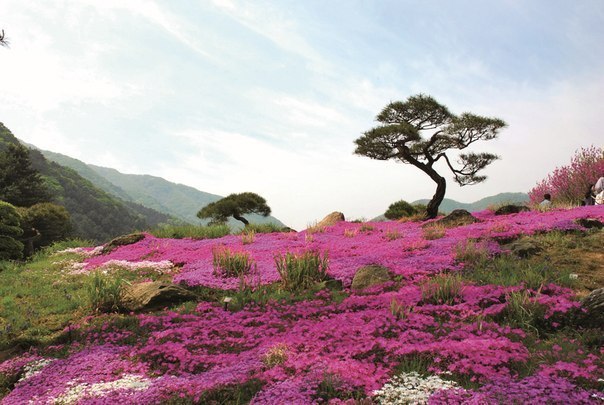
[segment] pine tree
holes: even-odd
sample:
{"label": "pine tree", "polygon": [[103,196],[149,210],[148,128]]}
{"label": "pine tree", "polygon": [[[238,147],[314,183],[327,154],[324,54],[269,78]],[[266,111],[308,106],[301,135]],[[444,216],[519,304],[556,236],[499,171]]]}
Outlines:
{"label": "pine tree", "polygon": [[47,202],[51,199],[50,194],[39,172],[32,167],[28,149],[21,145],[9,144],[4,153],[0,154],[0,199],[16,206],[23,207],[28,207],[41,202]]}

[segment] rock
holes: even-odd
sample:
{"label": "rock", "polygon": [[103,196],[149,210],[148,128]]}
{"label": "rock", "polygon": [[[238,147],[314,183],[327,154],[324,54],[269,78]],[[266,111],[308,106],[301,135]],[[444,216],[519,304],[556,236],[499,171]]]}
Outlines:
{"label": "rock", "polygon": [[314,228],[322,228],[332,226],[339,222],[344,221],[345,221],[345,218],[343,213],[339,212],[332,212],[320,221]]}
{"label": "rock", "polygon": [[368,265],[360,268],[355,274],[352,281],[352,289],[364,289],[378,284],[382,284],[393,280],[392,276],[388,268],[378,265]]}
{"label": "rock", "polygon": [[534,255],[542,250],[537,244],[531,241],[525,240],[521,240],[511,243],[509,246],[513,254],[521,258],[527,258]]}
{"label": "rock", "polygon": [[602,229],[604,226],[604,224],[600,221],[596,219],[590,218],[581,218],[576,220],[576,223],[580,225],[585,228],[590,229],[594,228],[597,229]]}
{"label": "rock", "polygon": [[122,305],[128,310],[133,311],[147,311],[169,307],[182,302],[197,299],[197,295],[186,289],[178,285],[164,282],[144,282],[127,287],[125,291]]}
{"label": "rock", "polygon": [[583,299],[582,304],[586,311],[586,313],[582,317],[582,323],[584,326],[604,329],[604,288],[600,288],[593,291]]}
{"label": "rock", "polygon": [[134,233],[126,235],[120,236],[113,239],[106,244],[104,246],[100,254],[106,254],[116,249],[120,246],[123,246],[136,243],[145,238],[145,235],[142,233]]}
{"label": "rock", "polygon": [[526,206],[522,205],[518,205],[508,204],[510,205],[506,205],[502,206],[495,211],[495,215],[505,215],[514,214],[522,212],[528,212],[531,210]]}
{"label": "rock", "polygon": [[456,209],[446,216],[436,221],[430,222],[422,226],[424,227],[437,225],[441,225],[447,228],[451,228],[455,227],[462,226],[474,223],[479,222],[479,220],[473,216],[467,211],[462,209]]}

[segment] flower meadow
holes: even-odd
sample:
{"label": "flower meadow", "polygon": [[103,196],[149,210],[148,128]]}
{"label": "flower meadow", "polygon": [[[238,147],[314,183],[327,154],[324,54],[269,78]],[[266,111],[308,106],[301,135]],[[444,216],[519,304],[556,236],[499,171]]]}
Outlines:
{"label": "flower meadow", "polygon": [[[206,293],[197,303],[154,312],[87,316],[69,328],[70,341],[42,349],[32,349],[0,364],[0,374],[16,380],[2,404],[42,403],[47,404],[213,403],[294,404],[328,403],[332,404],[405,403],[447,404],[534,403],[604,403],[604,348],[587,347],[577,338],[546,339],[564,327],[582,307],[571,289],[550,283],[535,289],[520,285],[475,284],[460,276],[451,299],[440,300],[426,287],[440,277],[462,275],[468,265],[457,257],[458,248],[473,241],[491,256],[506,254],[505,243],[522,236],[554,231],[586,232],[575,220],[586,217],[604,222],[604,206],[496,216],[490,211],[474,213],[480,222],[444,230],[442,237],[426,239],[421,222],[389,222],[365,224],[342,222],[330,227],[303,232],[256,234],[252,240],[233,235],[211,240],[163,239],[147,235],[140,242],[120,247],[105,255],[87,249],[69,251],[81,258],[64,271],[80,278],[99,270],[110,272],[115,267],[132,272],[153,270],[194,291]],[[276,258],[316,251],[327,263],[326,276],[342,288],[321,288],[301,300],[275,299],[251,301],[237,310],[223,306],[222,297],[236,294],[242,288],[262,292],[264,288],[281,282]],[[360,291],[350,288],[356,271],[371,264],[386,267],[392,275],[392,280]],[[218,249],[247,257],[251,264],[241,275],[216,270],[213,253]],[[512,297],[522,297],[524,308],[536,309],[540,333],[506,321],[512,312]]]}

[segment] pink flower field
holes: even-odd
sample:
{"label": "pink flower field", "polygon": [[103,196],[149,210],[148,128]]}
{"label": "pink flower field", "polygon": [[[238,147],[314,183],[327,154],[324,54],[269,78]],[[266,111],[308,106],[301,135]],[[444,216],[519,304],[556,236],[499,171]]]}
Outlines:
{"label": "pink flower field", "polygon": [[[456,259],[458,248],[472,241],[493,256],[507,253],[504,243],[522,236],[553,231],[586,232],[575,220],[586,217],[604,222],[604,205],[496,216],[490,210],[472,214],[481,222],[444,230],[444,236],[427,240],[420,222],[341,223],[313,232],[256,234],[251,242],[235,235],[209,240],[161,239],[148,235],[139,242],[117,248],[109,254],[84,257],[74,273],[80,278],[110,262],[134,272],[154,268],[195,292],[205,291],[204,299],[188,307],[176,307],[157,312],[89,316],[70,329],[75,340],[43,350],[33,350],[0,364],[0,374],[21,376],[2,403],[94,404],[215,403],[292,404],[330,403],[335,404],[406,403],[454,404],[530,403],[604,404],[604,348],[588,348],[578,339],[547,339],[533,331],[504,322],[513,304],[512,297],[525,297],[530,306],[541,309],[540,328],[554,336],[582,306],[571,289],[550,283],[534,290],[523,285],[476,284],[462,277],[462,285],[453,301],[437,302],[426,296],[426,287],[438,274],[463,274],[464,262]],[[342,283],[342,289],[326,288],[302,298],[251,301],[240,309],[224,308],[222,297],[236,295],[243,281],[237,277],[226,277],[214,270],[212,251],[218,247],[247,253],[254,266],[244,283],[258,293],[280,281],[274,255],[314,251],[328,255],[328,276]],[[355,272],[366,265],[379,265],[389,269],[393,280],[361,291],[350,288]]]}

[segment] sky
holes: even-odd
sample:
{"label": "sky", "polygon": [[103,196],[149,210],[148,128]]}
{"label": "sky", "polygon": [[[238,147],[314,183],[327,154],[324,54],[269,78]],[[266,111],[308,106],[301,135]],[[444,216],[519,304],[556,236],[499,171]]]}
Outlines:
{"label": "sky", "polygon": [[437,167],[447,178],[447,197],[467,203],[502,192],[527,192],[557,166],[567,164],[577,148],[603,145],[604,109],[604,2],[600,0],[374,0],[306,0],[302,1],[176,0],[0,0],[0,27],[10,42],[10,48],[0,48],[0,120],[20,139],[42,148],[126,173],[154,175],[221,196],[250,190],[265,197],[275,216],[293,228],[302,229],[333,211],[342,211],[348,219],[374,218],[399,199],[410,201],[433,196],[436,184],[414,166],[390,161],[378,161],[353,154],[355,140],[376,125],[375,116],[388,104],[420,93],[430,95],[455,114],[466,112],[503,119],[508,124],[497,139],[475,144],[471,151],[496,153],[501,157],[483,172],[489,179],[478,185],[459,187],[443,165]]}

